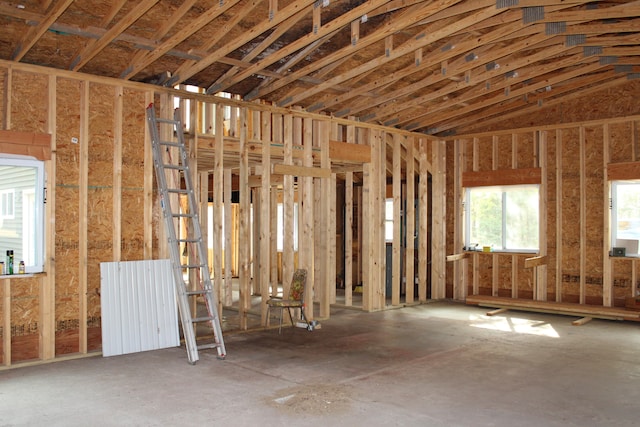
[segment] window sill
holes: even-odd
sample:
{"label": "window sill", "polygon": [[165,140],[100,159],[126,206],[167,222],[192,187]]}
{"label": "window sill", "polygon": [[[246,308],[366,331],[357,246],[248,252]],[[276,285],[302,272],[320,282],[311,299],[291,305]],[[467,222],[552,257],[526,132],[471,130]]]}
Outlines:
{"label": "window sill", "polygon": [[534,256],[539,256],[539,252],[537,251],[528,252],[522,251],[490,251],[488,252],[480,250],[469,250],[468,253],[492,254],[506,255],[527,256],[529,257]]}
{"label": "window sill", "polygon": [[4,275],[0,275],[0,280],[9,279],[13,279],[30,278],[40,276],[44,276],[47,274],[43,272],[39,273],[30,273],[20,274]]}

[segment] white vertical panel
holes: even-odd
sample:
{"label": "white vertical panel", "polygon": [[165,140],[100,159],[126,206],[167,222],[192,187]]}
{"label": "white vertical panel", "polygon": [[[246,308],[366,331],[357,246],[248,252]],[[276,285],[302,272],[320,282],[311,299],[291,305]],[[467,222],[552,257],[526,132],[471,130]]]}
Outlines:
{"label": "white vertical panel", "polygon": [[109,356],[179,346],[178,320],[174,281],[169,260],[148,260],[146,261],[134,261],[101,263],[102,348],[104,357]]}

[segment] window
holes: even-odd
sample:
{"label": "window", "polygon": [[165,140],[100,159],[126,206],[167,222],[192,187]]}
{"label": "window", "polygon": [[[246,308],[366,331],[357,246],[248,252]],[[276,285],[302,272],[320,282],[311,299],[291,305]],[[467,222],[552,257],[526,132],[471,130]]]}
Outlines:
{"label": "window", "polygon": [[640,239],[640,181],[632,180],[626,180],[624,181],[612,181],[611,186],[611,227],[612,247],[624,247],[626,250],[626,255],[638,255],[638,242]]}
{"label": "window", "polygon": [[8,190],[0,190],[0,219],[13,219],[15,215],[14,202],[14,198],[15,196],[13,188]]}
{"label": "window", "polygon": [[[277,251],[282,252],[284,247],[284,206],[282,203],[278,203],[277,208]],[[298,251],[298,204],[294,202],[293,221],[293,239],[294,251]]]}
{"label": "window", "polygon": [[3,155],[0,159],[0,259],[4,260],[4,256],[7,250],[14,250],[15,272],[18,264],[21,260],[25,262],[25,269],[27,273],[43,272],[44,259],[44,162],[21,156],[13,156]]}
{"label": "window", "polygon": [[466,226],[465,247],[471,248],[488,246],[497,251],[509,251],[536,252],[539,248],[539,185],[516,185],[512,186],[477,187],[467,188],[465,206]]}
{"label": "window", "polygon": [[389,198],[391,199],[386,199],[385,204],[385,242],[393,242],[394,220],[394,212],[393,199]]}

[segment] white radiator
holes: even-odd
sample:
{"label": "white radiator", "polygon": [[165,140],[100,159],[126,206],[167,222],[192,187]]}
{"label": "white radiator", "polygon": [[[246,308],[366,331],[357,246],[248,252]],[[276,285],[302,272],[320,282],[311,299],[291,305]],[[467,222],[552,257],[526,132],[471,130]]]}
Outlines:
{"label": "white radiator", "polygon": [[147,260],[143,261],[107,262],[100,264],[101,278],[102,345],[103,357],[144,351],[179,346],[178,318],[174,282],[169,260]]}

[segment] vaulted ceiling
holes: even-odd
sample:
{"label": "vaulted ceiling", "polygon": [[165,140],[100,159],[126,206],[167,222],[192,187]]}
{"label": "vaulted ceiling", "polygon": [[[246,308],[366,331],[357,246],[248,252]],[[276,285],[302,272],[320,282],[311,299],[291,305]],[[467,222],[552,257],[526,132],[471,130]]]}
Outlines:
{"label": "vaulted ceiling", "polygon": [[460,129],[529,113],[543,106],[640,78],[640,1],[516,0],[428,1],[406,0],[84,0],[27,0],[14,2],[0,2],[0,58],[105,76],[164,85],[190,84],[203,88],[209,93],[230,92],[248,100],[261,99],[283,107],[300,106],[308,110],[437,135],[451,134]]}

